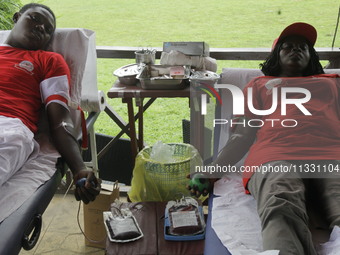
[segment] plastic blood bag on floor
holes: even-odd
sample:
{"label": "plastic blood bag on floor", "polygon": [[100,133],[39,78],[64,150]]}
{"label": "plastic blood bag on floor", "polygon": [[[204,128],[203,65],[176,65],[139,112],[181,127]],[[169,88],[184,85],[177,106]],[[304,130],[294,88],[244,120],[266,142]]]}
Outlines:
{"label": "plastic blood bag on floor", "polygon": [[143,234],[140,228],[136,219],[133,215],[129,208],[121,208],[121,202],[117,201],[111,205],[111,211],[103,212],[104,223],[110,242],[119,242],[121,243],[134,241],[139,239],[143,237]]}

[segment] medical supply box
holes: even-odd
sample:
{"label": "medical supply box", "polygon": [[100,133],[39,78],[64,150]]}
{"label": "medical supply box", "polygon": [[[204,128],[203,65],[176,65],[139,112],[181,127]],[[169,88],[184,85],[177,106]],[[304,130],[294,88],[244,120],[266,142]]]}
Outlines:
{"label": "medical supply box", "polygon": [[209,46],[207,43],[203,42],[164,42],[163,45],[163,51],[165,52],[169,52],[172,50],[178,51],[183,53],[184,54],[194,56],[205,56],[205,57],[209,56],[210,52]]}
{"label": "medical supply box", "polygon": [[84,204],[83,208],[84,218],[84,232],[86,237],[85,240],[85,245],[88,246],[101,248],[105,248],[106,246],[107,233],[104,225],[103,214],[104,211],[110,211],[111,204],[117,199],[119,199],[119,189],[118,184],[111,185],[107,185],[102,184],[102,189],[100,193],[95,200],[87,204]]}

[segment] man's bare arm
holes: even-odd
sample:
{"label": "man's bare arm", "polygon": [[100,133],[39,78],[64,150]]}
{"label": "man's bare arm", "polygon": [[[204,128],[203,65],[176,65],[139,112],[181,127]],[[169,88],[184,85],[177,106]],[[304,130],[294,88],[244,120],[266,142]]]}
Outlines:
{"label": "man's bare arm", "polygon": [[234,133],[230,137],[226,145],[219,154],[217,158],[212,164],[227,165],[234,165],[241,160],[244,156],[249,150],[255,139],[258,128],[246,126],[238,125]]}
{"label": "man's bare arm", "polygon": [[[100,191],[100,185],[92,170],[87,170],[87,169],[83,161],[80,151],[79,145],[75,137],[74,132],[73,122],[67,109],[61,105],[57,103],[51,102],[47,107],[47,112],[50,128],[52,138],[56,148],[63,158],[69,167],[73,174],[73,178],[75,183],[82,178],[86,178],[85,187],[77,187],[75,194],[77,200],[81,200],[85,203],[88,203],[89,201],[93,201]],[[90,184],[94,182],[94,185]]]}

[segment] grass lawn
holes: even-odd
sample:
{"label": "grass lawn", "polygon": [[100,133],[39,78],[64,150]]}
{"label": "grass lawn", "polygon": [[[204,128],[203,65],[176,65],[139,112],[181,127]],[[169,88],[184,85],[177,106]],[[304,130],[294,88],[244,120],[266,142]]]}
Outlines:
{"label": "grass lawn", "polygon": [[[95,30],[97,45],[112,46],[161,47],[164,41],[205,41],[212,47],[220,48],[227,47],[271,47],[272,42],[284,27],[292,22],[301,21],[313,24],[317,29],[319,34],[316,47],[330,47],[333,39],[339,6],[338,1],[330,0],[263,0],[259,1],[251,0],[211,0],[207,1],[197,0],[146,0],[44,0],[38,1],[51,7],[57,15],[57,27],[81,27]],[[148,110],[145,115],[145,142],[151,145],[158,140],[165,142],[182,142],[181,119],[189,119],[188,99],[158,99]],[[123,65],[133,63],[135,60],[98,59],[98,88],[106,93],[115,80],[111,72]],[[97,132],[112,135],[117,134],[118,129],[106,115],[102,113],[96,126]],[[224,67],[248,67],[257,68],[259,63],[255,61],[218,61],[218,72]],[[126,119],[126,106],[119,100],[109,100],[109,104]],[[340,46],[339,34],[334,46]],[[22,0],[24,4],[32,1]]]}

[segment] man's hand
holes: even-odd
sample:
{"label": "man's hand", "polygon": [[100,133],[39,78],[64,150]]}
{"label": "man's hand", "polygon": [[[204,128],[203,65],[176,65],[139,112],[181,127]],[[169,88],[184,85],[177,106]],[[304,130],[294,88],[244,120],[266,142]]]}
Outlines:
{"label": "man's hand", "polygon": [[[188,186],[187,184],[187,189],[191,191],[190,192],[192,196],[196,196],[198,198],[202,195],[206,197],[213,188],[214,182],[218,179],[207,178],[209,177],[199,173],[195,173],[190,180]],[[186,177],[190,178],[190,174]]]}
{"label": "man's hand", "polygon": [[47,111],[51,132],[51,136],[57,149],[71,170],[73,174],[74,183],[76,184],[80,179],[85,178],[86,180],[84,185],[77,185],[75,192],[75,196],[78,201],[81,200],[86,204],[95,199],[100,192],[101,186],[94,174],[92,170],[87,170],[82,158],[80,151],[78,142],[74,135],[73,124],[69,110],[57,103],[52,102],[47,107]]}
{"label": "man's hand", "polygon": [[77,201],[83,200],[82,201],[87,205],[90,201],[94,201],[96,197],[100,192],[101,188],[100,180],[98,180],[95,176],[93,171],[84,169],[84,170],[79,171],[73,178],[75,184],[80,180],[84,178],[86,179],[85,184],[83,185],[76,185],[76,188],[74,194]]}

